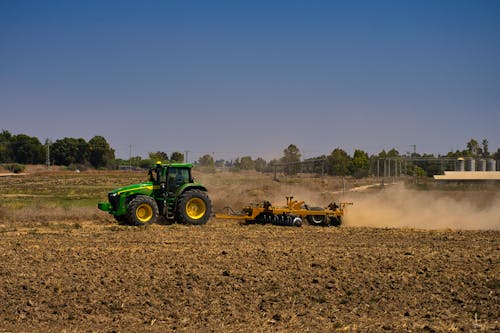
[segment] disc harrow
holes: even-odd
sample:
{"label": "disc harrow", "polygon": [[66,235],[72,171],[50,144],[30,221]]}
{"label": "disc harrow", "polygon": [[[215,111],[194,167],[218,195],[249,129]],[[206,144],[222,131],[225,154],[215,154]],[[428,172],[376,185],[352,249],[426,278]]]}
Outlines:
{"label": "disc harrow", "polygon": [[304,201],[299,201],[293,200],[293,196],[286,196],[286,206],[274,206],[268,201],[264,201],[260,203],[250,205],[242,208],[239,214],[229,207],[225,207],[225,213],[214,214],[216,218],[226,219],[241,220],[248,224],[271,224],[285,226],[294,226],[298,227],[302,226],[304,218],[310,225],[323,226],[341,226],[346,206],[353,204],[350,202],[331,203],[325,208],[308,206]]}

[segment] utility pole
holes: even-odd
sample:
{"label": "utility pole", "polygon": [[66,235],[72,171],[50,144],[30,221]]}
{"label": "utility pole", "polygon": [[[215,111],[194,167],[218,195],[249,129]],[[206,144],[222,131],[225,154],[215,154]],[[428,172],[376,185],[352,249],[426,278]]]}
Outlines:
{"label": "utility pole", "polygon": [[413,153],[411,157],[410,158],[416,155],[416,145],[414,144],[409,146],[413,148]]}
{"label": "utility pole", "polygon": [[130,143],[129,148],[129,171],[131,171],[132,170],[131,165],[132,161],[131,163],[132,159],[131,161],[132,150],[132,146]]}
{"label": "utility pole", "polygon": [[50,148],[51,142],[50,138],[47,138],[46,141],[46,159],[47,169],[50,169]]}
{"label": "utility pole", "polygon": [[189,163],[188,156],[189,150],[185,150],[185,162],[188,163]]}

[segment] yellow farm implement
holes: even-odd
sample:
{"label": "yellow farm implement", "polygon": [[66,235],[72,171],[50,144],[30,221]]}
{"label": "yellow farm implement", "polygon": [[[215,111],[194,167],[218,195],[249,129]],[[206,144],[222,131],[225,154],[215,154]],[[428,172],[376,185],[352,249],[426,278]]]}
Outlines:
{"label": "yellow farm implement", "polygon": [[268,201],[247,206],[242,209],[241,213],[236,213],[229,207],[225,207],[226,214],[215,214],[215,218],[241,220],[247,223],[257,223],[264,224],[269,223],[277,225],[294,226],[301,227],[304,218],[310,225],[334,226],[340,226],[342,222],[342,218],[344,214],[344,210],[347,205],[353,205],[350,202],[332,203],[325,208],[317,207],[310,207],[303,201],[295,201],[292,196],[286,196],[286,206],[274,206]]}

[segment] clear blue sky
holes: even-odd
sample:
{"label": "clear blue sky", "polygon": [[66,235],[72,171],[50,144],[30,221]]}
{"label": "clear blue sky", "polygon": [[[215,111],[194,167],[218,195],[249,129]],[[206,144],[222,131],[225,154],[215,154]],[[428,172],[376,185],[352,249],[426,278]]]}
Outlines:
{"label": "clear blue sky", "polygon": [[280,158],[288,144],[296,144],[305,157],[320,156],[340,146],[351,154],[356,147],[374,155],[384,149],[396,148],[402,153],[412,150],[411,145],[417,145],[417,152],[440,154],[463,148],[469,139],[489,139],[491,151],[500,148],[500,1],[487,0],[301,1],[187,1],[22,1],[0,0],[0,129],[44,138],[82,137],[88,140],[95,135],[105,136],[120,158],[128,158],[130,144],[134,155],[146,156],[151,151],[190,151],[190,159],[206,153],[225,159],[248,155],[267,159]]}

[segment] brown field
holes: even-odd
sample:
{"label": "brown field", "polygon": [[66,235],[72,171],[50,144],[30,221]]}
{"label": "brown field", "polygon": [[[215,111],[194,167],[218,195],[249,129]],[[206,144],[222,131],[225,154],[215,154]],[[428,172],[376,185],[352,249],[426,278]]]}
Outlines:
{"label": "brown field", "polygon": [[118,226],[111,217],[95,208],[97,200],[105,198],[107,190],[144,179],[144,174],[119,172],[55,172],[0,178],[0,284],[0,332],[158,331],[217,332],[330,332],[334,331],[489,332],[500,330],[499,274],[500,232],[500,196],[498,188],[447,188],[416,190],[401,186],[372,187],[358,192],[349,190],[375,181],[347,179],[344,192],[342,179],[308,177],[280,178],[280,182],[272,182],[272,176],[249,173],[196,174],[208,186],[216,211],[228,205],[236,208],[251,202],[269,200],[276,204],[284,203],[284,196],[289,194],[314,205],[323,206],[334,200],[354,201],[341,228],[324,228],[305,225],[301,228],[266,225],[243,225],[234,221],[211,219],[206,226],[163,225],[159,224],[143,227]]}

